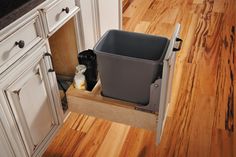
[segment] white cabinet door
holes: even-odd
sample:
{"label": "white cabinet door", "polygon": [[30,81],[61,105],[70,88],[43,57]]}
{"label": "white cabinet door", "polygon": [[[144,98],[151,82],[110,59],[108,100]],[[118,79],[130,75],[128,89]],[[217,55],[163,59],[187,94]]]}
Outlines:
{"label": "white cabinet door", "polygon": [[7,77],[10,78],[6,80],[4,84],[6,85],[4,88],[6,100],[11,109],[18,128],[24,144],[29,155],[35,155],[40,152],[40,149],[42,149],[53,134],[57,129],[60,123],[57,112],[49,82],[48,75],[50,75],[49,69],[46,65],[46,58],[48,58],[43,56],[47,51],[46,47],[43,47],[38,50],[30,57],[25,58],[19,66],[11,70]]}

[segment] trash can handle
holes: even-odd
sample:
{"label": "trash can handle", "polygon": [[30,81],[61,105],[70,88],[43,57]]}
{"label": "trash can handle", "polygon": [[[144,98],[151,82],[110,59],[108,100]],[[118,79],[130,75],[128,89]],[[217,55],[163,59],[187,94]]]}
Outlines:
{"label": "trash can handle", "polygon": [[179,38],[176,38],[176,42],[179,42],[178,47],[179,48],[175,48],[174,46],[173,51],[179,51],[181,49],[183,40]]}

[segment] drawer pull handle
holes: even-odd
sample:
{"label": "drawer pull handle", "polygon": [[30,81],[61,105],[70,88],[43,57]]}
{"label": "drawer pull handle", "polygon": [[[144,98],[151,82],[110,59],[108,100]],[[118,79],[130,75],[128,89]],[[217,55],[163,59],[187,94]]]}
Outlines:
{"label": "drawer pull handle", "polygon": [[180,51],[180,48],[181,50],[183,40],[179,38],[176,38],[176,42],[180,42],[179,43],[178,47],[179,46],[178,48],[173,48],[173,51]]}
{"label": "drawer pull handle", "polygon": [[16,40],[15,45],[18,46],[20,48],[24,48],[25,44],[26,43],[22,40],[21,39],[18,43]]}
{"label": "drawer pull handle", "polygon": [[70,10],[69,11],[69,7],[65,7],[67,8],[63,8],[62,11],[63,12],[64,11],[68,14]]}
{"label": "drawer pull handle", "polygon": [[55,70],[53,69],[49,69],[48,72],[55,72]]}
{"label": "drawer pull handle", "polygon": [[[52,61],[52,55],[49,53],[47,52],[43,55],[46,56],[50,57],[51,63]],[[55,69],[54,71],[53,67],[49,69],[48,72],[55,72]],[[52,64],[53,66],[53,63]]]}

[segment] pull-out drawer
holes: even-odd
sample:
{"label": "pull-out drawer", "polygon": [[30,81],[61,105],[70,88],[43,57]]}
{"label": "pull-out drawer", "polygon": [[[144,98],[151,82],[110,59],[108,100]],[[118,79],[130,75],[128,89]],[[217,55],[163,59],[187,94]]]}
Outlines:
{"label": "pull-out drawer", "polygon": [[79,11],[79,8],[75,5],[75,1],[73,0],[60,0],[58,1],[56,0],[45,8],[42,9],[43,13],[43,17],[45,28],[47,32],[46,32],[48,35],[49,36],[52,34],[73,16]]}
{"label": "pull-out drawer", "polygon": [[101,95],[101,84],[97,83],[93,90],[90,92],[76,89],[72,86],[68,89],[66,95],[69,108],[70,111],[89,115],[113,121],[127,124],[132,126],[155,130],[157,135],[156,140],[158,144],[160,142],[164,126],[165,126],[165,121],[167,114],[168,107],[170,100],[172,84],[176,55],[176,51],[179,51],[181,48],[182,40],[178,38],[181,25],[177,24],[176,29],[172,36],[171,40],[169,41],[169,45],[163,61],[163,70],[161,79],[161,88],[160,97],[156,97],[157,101],[156,106],[158,102],[159,104],[158,111],[152,109],[152,113],[148,112],[145,108],[137,109],[138,105],[123,101],[115,99],[108,98]]}
{"label": "pull-out drawer", "polygon": [[43,32],[40,32],[39,27],[40,23],[39,22],[39,16],[37,16],[32,19],[28,19],[30,20],[24,25],[13,33],[4,39],[0,42],[0,73],[3,71],[12,64],[26,52],[30,49],[41,40],[41,33]]}
{"label": "pull-out drawer", "polygon": [[67,95],[67,99],[70,111],[85,114],[92,116],[109,120],[117,122],[126,124],[137,127],[154,130],[158,127],[156,125],[157,117],[158,113],[151,113],[143,111],[137,110],[134,104],[127,102],[119,100],[109,98],[101,96],[101,85],[99,81],[91,92],[87,91],[79,90],[75,88],[71,85],[66,94]]}

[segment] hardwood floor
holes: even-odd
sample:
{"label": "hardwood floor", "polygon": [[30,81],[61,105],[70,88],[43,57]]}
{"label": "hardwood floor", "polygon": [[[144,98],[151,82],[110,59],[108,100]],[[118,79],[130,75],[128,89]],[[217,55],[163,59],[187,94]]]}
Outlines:
{"label": "hardwood floor", "polygon": [[57,136],[43,156],[48,157],[62,157],[66,156],[85,157],[99,156],[104,157],[162,157],[232,157],[236,156],[236,139],[235,128],[236,120],[234,114],[236,110],[235,104],[236,102],[236,76],[235,78],[236,66],[235,62],[236,56],[236,42],[235,37],[236,15],[236,0],[231,0],[131,0],[126,2],[123,12],[123,25],[125,30],[161,35],[170,37],[176,22],[181,23],[181,36],[184,41],[182,49],[179,53],[177,59],[173,87],[171,103],[168,111],[168,115],[161,144],[155,147],[155,133],[151,131],[131,127],[124,125],[73,113],[71,115],[65,123]]}

